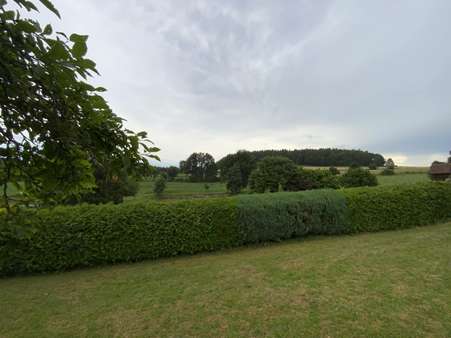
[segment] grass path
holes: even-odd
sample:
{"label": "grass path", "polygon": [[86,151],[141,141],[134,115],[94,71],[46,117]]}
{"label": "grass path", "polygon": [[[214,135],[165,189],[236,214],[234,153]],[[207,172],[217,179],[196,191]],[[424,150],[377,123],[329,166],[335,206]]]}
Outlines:
{"label": "grass path", "polygon": [[307,240],[244,248],[217,253],[76,271],[49,275],[0,279],[0,337],[72,337],[77,336],[110,337],[265,337],[451,337],[451,223],[407,230],[351,236],[311,238]]}

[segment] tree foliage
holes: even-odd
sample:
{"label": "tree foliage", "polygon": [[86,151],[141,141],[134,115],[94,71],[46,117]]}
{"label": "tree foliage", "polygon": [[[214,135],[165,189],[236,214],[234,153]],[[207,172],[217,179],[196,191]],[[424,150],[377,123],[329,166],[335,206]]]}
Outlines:
{"label": "tree foliage", "polygon": [[226,185],[228,191],[232,194],[238,194],[240,193],[242,188],[243,188],[243,181],[242,172],[241,172],[239,163],[235,163],[227,172],[227,176]]}
{"label": "tree foliage", "polygon": [[[253,155],[249,151],[241,150],[234,154],[230,154],[218,161],[217,165],[220,171],[221,178],[227,182],[229,182],[230,177],[236,178],[237,176],[236,170],[239,170],[241,179],[240,185],[240,189],[247,187],[250,174],[256,167],[256,161]],[[234,171],[232,175],[229,173],[233,170]]]}
{"label": "tree foliage", "polygon": [[327,148],[322,149],[278,150],[270,150],[252,151],[251,154],[259,161],[268,156],[282,156],[290,159],[295,163],[299,165],[310,166],[350,166],[353,164],[360,166],[369,166],[371,162],[377,166],[384,166],[385,160],[383,156],[379,154],[360,150],[335,149]]}
{"label": "tree foliage", "polygon": [[350,168],[346,173],[341,176],[341,185],[346,188],[351,187],[374,186],[378,185],[377,177],[368,170],[360,168]]}
{"label": "tree foliage", "polygon": [[[153,153],[159,150],[150,144],[145,132],[135,133],[123,127],[123,120],[114,114],[101,94],[106,89],[92,86],[87,82],[88,78],[97,73],[95,62],[86,57],[88,36],[75,34],[68,36],[60,32],[54,33],[50,24],[43,27],[35,20],[22,17],[21,11],[38,11],[31,0],[12,0],[19,10],[12,10],[5,0],[0,0],[0,183],[3,187],[3,203],[9,209],[11,199],[7,193],[7,185],[12,184],[21,191],[25,199],[33,199],[42,203],[56,203],[69,198],[77,198],[101,185],[110,182],[124,174],[140,174],[149,167],[148,156],[156,157]],[[49,0],[39,0],[43,5],[59,16],[58,11]],[[96,177],[95,170],[100,170],[104,173]]]}
{"label": "tree foliage", "polygon": [[394,170],[395,169],[395,165],[394,161],[390,158],[385,162],[385,167],[388,169]]}
{"label": "tree foliage", "polygon": [[271,192],[277,192],[281,189],[286,190],[287,183],[289,182],[290,178],[296,175],[297,169],[296,165],[290,159],[280,156],[269,156],[259,162],[256,169],[251,173],[249,185],[254,192],[265,192],[267,189]]}
{"label": "tree foliage", "polygon": [[190,175],[190,180],[194,182],[212,182],[217,180],[217,167],[213,156],[208,153],[199,152],[191,154],[186,160],[181,162],[181,171],[186,174]]}

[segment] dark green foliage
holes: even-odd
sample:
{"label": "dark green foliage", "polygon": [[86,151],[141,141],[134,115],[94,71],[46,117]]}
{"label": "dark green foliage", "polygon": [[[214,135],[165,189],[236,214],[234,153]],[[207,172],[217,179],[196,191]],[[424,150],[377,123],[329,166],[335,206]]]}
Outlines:
{"label": "dark green foliage", "polygon": [[145,259],[216,250],[237,245],[239,241],[236,223],[236,200],[230,198],[166,203],[152,203],[125,205],[89,205],[69,207],[60,207],[50,210],[26,211],[7,224],[5,216],[0,219],[0,275],[17,273],[65,270],[77,267],[98,265],[110,263],[136,261]]}
{"label": "dark green foliage", "polygon": [[[32,0],[0,0],[0,184],[4,186],[3,205],[10,210],[10,200],[6,188],[9,183],[21,192],[22,200],[14,203],[53,204],[69,199],[76,200],[83,194],[91,192],[101,184],[93,174],[97,168],[105,169],[105,180],[110,181],[126,168],[129,175],[137,175],[149,166],[146,156],[155,157],[152,153],[159,150],[149,145],[145,132],[135,133],[124,128],[122,119],[114,114],[102,95],[104,88],[93,86],[87,82],[89,77],[97,73],[95,62],[87,58],[87,36],[75,34],[68,36],[60,32],[53,33],[51,25],[42,26],[36,20],[26,18],[18,11],[9,10],[11,2],[28,11],[38,11]],[[58,12],[49,0],[39,0],[45,7],[59,16]]]}
{"label": "dark green foliage", "polygon": [[168,166],[170,167],[156,167],[156,173],[161,174],[165,174],[168,181],[173,181],[177,176],[180,172],[180,170],[178,167],[172,166]]}
{"label": "dark green foliage", "polygon": [[329,171],[323,170],[314,170],[299,168],[295,174],[289,179],[286,185],[285,190],[290,191],[298,191],[307,190],[328,188],[337,189],[340,187],[340,181],[339,177],[333,174]]}
{"label": "dark green foliage", "polygon": [[432,182],[408,185],[390,186],[383,186],[372,188],[360,188],[348,189],[342,190],[345,196],[347,201],[350,229],[353,232],[386,230],[393,229],[397,229],[430,224],[451,219],[451,184],[447,183]]}
{"label": "dark green foliage", "polygon": [[297,173],[297,167],[293,162],[287,158],[279,156],[271,156],[265,158],[259,162],[255,171],[257,172],[251,174],[250,183],[251,190],[255,192],[265,192],[263,191],[277,192],[281,188],[286,191],[288,181]]}
{"label": "dark green foliage", "polygon": [[329,167],[329,172],[333,175],[340,175],[340,173],[339,169],[333,166]]}
{"label": "dark green foliage", "polygon": [[313,166],[350,166],[353,164],[360,166],[369,166],[371,162],[379,166],[384,166],[385,160],[382,155],[365,151],[359,150],[333,149],[328,148],[326,149],[313,149],[291,150],[270,150],[254,151],[250,153],[258,160],[260,160],[268,156],[281,156],[289,158],[298,165]]}
{"label": "dark green foliage", "polygon": [[213,182],[217,181],[217,167],[214,158],[210,154],[206,153],[192,153],[186,161],[180,161],[180,168],[181,172],[187,174],[192,182]]}
{"label": "dark green foliage", "polygon": [[226,186],[228,191],[232,194],[239,194],[242,188],[243,181],[242,174],[241,172],[239,163],[235,163],[227,172],[227,179]]}
{"label": "dark green foliage", "polygon": [[368,170],[356,167],[358,168],[349,168],[347,172],[341,176],[340,181],[341,185],[346,188],[351,187],[371,186],[375,186],[378,184],[376,176]]}
{"label": "dark green foliage", "polygon": [[61,270],[110,263],[134,261],[214,250],[246,244],[268,241],[275,241],[312,234],[334,234],[397,229],[430,224],[451,219],[451,183],[428,182],[420,184],[358,188],[338,190],[321,190],[287,193],[241,195],[237,197],[160,203],[89,205],[36,210],[28,209],[14,215],[4,213],[0,215],[0,275]]}
{"label": "dark green foliage", "polygon": [[[244,188],[248,186],[248,182],[250,174],[256,167],[256,161],[253,155],[248,151],[241,150],[234,154],[230,154],[220,160],[217,164],[221,174],[221,178],[227,182],[228,182],[229,178],[233,176],[235,178],[237,177],[236,168],[238,167],[241,177],[240,188]],[[233,175],[230,177],[230,171],[234,171]],[[236,185],[236,182],[232,183]]]}
{"label": "dark green foliage", "polygon": [[166,187],[166,179],[163,175],[159,175],[155,180],[154,185],[154,192],[157,196],[161,196],[164,191]]}
{"label": "dark green foliage", "polygon": [[385,162],[385,167],[388,169],[394,170],[395,169],[395,165],[394,161],[390,158]]}
{"label": "dark green foliage", "polygon": [[267,241],[275,241],[310,234],[333,234],[346,232],[346,209],[345,198],[341,193],[331,190],[318,190],[305,192],[250,195],[239,195],[238,200],[238,220],[241,242],[246,243],[253,243]]}
{"label": "dark green foliage", "polygon": [[380,175],[386,176],[395,175],[395,173],[394,169],[385,168],[381,171]]}

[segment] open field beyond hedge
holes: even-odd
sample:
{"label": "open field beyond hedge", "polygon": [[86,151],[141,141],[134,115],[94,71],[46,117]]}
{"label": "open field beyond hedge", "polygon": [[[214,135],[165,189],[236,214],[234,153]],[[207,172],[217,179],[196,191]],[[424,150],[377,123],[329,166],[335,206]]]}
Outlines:
{"label": "open field beyond hedge", "polygon": [[91,269],[41,276],[0,279],[0,337],[50,337],[95,336],[214,337],[267,336],[292,337],[296,336],[329,337],[451,337],[451,223],[405,230],[337,237],[313,237],[300,241],[295,240],[264,246],[254,246],[215,253]]}
{"label": "open field beyond hedge", "polygon": [[[225,183],[218,182],[214,183],[208,183],[208,189],[205,188],[205,183],[175,182],[168,182],[166,189],[163,194],[163,199],[177,199],[192,198],[215,197],[228,195]],[[422,167],[403,167],[397,169],[397,174],[392,176],[385,176],[377,175],[379,185],[386,185],[409,184],[429,181],[428,175],[424,172],[426,169]],[[131,203],[139,201],[143,201],[156,198],[153,192],[153,181],[145,181],[140,183],[140,188],[136,196],[125,198],[126,203]],[[242,192],[246,193],[246,189]]]}

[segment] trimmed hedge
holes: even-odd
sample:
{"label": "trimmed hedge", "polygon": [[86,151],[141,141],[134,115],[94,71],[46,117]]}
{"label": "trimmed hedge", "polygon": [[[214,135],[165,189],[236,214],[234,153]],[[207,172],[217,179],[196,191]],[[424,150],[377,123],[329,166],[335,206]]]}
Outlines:
{"label": "trimmed hedge", "polygon": [[236,245],[237,241],[236,214],[236,201],[232,199],[211,199],[205,200],[125,205],[95,205],[58,208],[25,213],[8,226],[5,223],[0,231],[0,275],[29,272],[39,272],[69,269],[84,266],[91,266],[109,263],[124,262],[216,250]]}
{"label": "trimmed hedge", "polygon": [[313,191],[299,192],[249,195],[243,195],[238,198],[238,224],[242,243],[254,243],[266,241],[276,241],[311,234],[331,234],[342,233],[346,231],[346,202],[343,194],[333,190],[311,190]]}
{"label": "trimmed hedge", "polygon": [[384,230],[400,229],[436,223],[447,220],[451,218],[451,184],[434,182],[407,185],[384,186],[369,188],[360,188],[344,189],[343,192],[347,202],[349,224],[351,232],[368,232]]}
{"label": "trimmed hedge", "polygon": [[431,182],[423,184],[335,190],[319,190],[302,192],[246,195],[230,198],[225,198],[158,203],[63,207],[47,210],[28,210],[9,220],[5,215],[0,215],[0,275],[66,270],[79,267],[131,261],[217,250],[252,243],[275,241],[312,234],[334,234],[397,229],[429,224],[451,219],[451,183]]}

